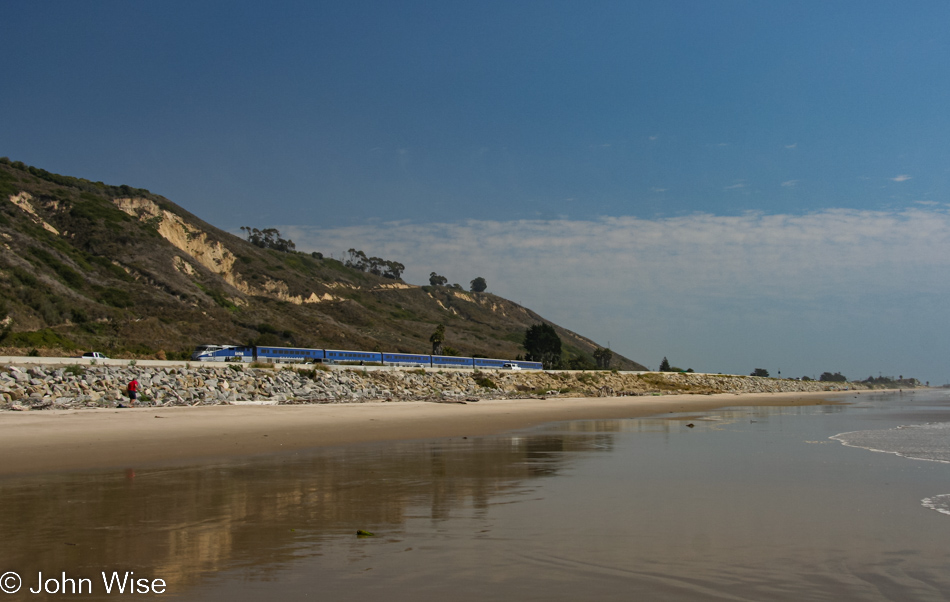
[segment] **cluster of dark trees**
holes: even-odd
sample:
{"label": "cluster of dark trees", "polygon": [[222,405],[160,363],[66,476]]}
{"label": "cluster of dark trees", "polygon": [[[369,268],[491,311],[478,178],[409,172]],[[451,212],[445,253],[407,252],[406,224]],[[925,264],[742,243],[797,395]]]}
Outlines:
{"label": "cluster of dark trees", "polygon": [[608,370],[611,362],[613,353],[609,348],[598,348],[593,354],[596,364],[599,369]]}
{"label": "cluster of dark trees", "polygon": [[663,357],[659,367],[659,372],[686,372],[691,373],[695,371],[691,368],[684,370],[684,369],[671,365],[668,360],[667,357]]}
{"label": "cluster of dark trees", "polygon": [[[847,378],[839,372],[833,373],[825,372],[821,374],[818,380],[825,382],[846,382]],[[769,377],[769,372],[762,368],[756,368],[751,375],[756,376]],[[801,381],[812,381],[813,379],[807,376],[802,376]]]}
{"label": "cluster of dark trees", "polygon": [[[868,385],[872,385],[883,386],[887,388],[902,387],[910,387],[919,386],[920,382],[916,378],[910,377],[906,378],[901,374],[896,380],[893,376],[882,376],[876,377],[870,376],[861,382]],[[929,386],[929,381],[927,381],[926,386]]]}
{"label": "cluster of dark trees", "polygon": [[[487,288],[487,283],[483,277],[477,277],[470,282],[470,290],[473,292],[484,292]],[[445,277],[440,275],[435,272],[431,272],[429,279],[430,285],[435,286],[448,286],[448,279]],[[462,286],[458,284],[453,284],[450,288],[462,290]]]}
{"label": "cluster of dark trees", "polygon": [[263,230],[251,227],[242,226],[240,229],[245,232],[248,242],[261,248],[268,249],[272,249],[277,251],[290,253],[295,252],[296,248],[295,244],[292,240],[281,238],[279,230],[272,228],[267,228]]}
{"label": "cluster of dark trees", "polygon": [[[348,257],[344,262],[345,266],[386,278],[397,280],[401,278],[405,265],[399,262],[386,260],[378,257],[368,257],[363,251],[351,248],[348,252]],[[239,229],[245,232],[246,238],[250,243],[261,248],[290,253],[296,253],[296,245],[292,240],[282,238],[279,231],[274,228],[259,229],[252,227],[243,226]],[[310,255],[316,259],[323,259],[323,253],[314,252]]]}
{"label": "cluster of dark trees", "polygon": [[[909,387],[919,386],[920,382],[913,378],[905,379],[902,375],[897,378],[890,376],[869,377],[862,381],[857,381],[863,384],[888,388]],[[829,372],[827,371],[822,373],[818,379],[819,382],[840,383],[848,382],[848,378],[840,372]],[[768,377],[770,373],[766,370],[761,368],[756,368],[750,375]],[[806,381],[813,381],[816,380],[808,376],[804,376],[799,380]]]}
{"label": "cluster of dark trees", "polygon": [[613,353],[610,349],[600,348],[594,351],[593,355],[595,363],[591,363],[589,357],[579,356],[570,358],[565,362],[562,352],[562,345],[561,340],[553,326],[544,323],[540,323],[527,328],[523,341],[523,347],[526,353],[524,359],[530,361],[540,361],[545,369],[558,369],[566,366],[567,369],[578,370],[610,369]]}
{"label": "cluster of dark trees", "polygon": [[526,330],[523,342],[523,346],[526,352],[525,360],[541,362],[545,369],[557,369],[561,367],[562,342],[552,325],[541,323],[531,326]]}
{"label": "cluster of dark trees", "polygon": [[351,248],[347,251],[349,256],[344,263],[345,266],[386,278],[393,279],[400,279],[402,273],[405,269],[405,265],[398,262],[385,260],[378,257],[367,257],[363,251]]}
{"label": "cluster of dark trees", "polygon": [[[541,362],[544,369],[559,369],[564,367],[562,351],[562,342],[554,327],[548,324],[540,323],[526,329],[523,341],[523,347],[526,353],[516,359]],[[567,368],[580,370],[595,369],[609,369],[613,354],[609,349],[599,348],[593,354],[596,364],[591,363],[590,359],[581,356],[572,358],[567,362]],[[444,324],[439,324],[429,338],[433,355],[459,355],[460,351],[444,345],[446,338],[446,329]]]}

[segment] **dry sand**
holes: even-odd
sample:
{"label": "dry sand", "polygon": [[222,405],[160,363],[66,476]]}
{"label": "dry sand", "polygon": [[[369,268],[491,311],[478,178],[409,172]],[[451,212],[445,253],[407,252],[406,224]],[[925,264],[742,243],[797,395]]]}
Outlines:
{"label": "dry sand", "polygon": [[680,395],[653,397],[568,398],[479,401],[468,404],[412,402],[268,406],[218,406],[0,413],[0,475],[26,474],[113,467],[127,467],[269,453],[357,443],[432,438],[488,435],[564,420],[630,418],[674,412],[699,412],[728,406],[813,405],[854,396],[857,392],[845,392],[752,394]]}

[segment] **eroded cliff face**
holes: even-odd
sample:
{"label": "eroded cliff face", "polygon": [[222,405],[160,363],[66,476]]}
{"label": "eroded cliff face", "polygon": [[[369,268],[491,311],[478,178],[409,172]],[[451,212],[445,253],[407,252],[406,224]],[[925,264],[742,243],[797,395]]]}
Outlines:
{"label": "eroded cliff face", "polygon": [[[305,303],[303,295],[292,295],[286,283],[280,280],[267,278],[260,287],[251,286],[234,270],[236,256],[222,242],[211,240],[207,233],[187,223],[179,216],[158,206],[154,201],[143,198],[118,198],[113,201],[119,209],[143,222],[151,223],[162,237],[193,260],[221,277],[230,285],[245,295],[264,296],[296,304]],[[188,262],[177,256],[174,261],[174,268],[183,273],[193,277],[195,272]]]}
{"label": "eroded cliff face", "polygon": [[[237,259],[234,253],[219,241],[213,241],[206,232],[189,224],[179,216],[162,208],[152,200],[144,198],[118,198],[113,201],[117,207],[127,214],[154,226],[162,237],[184,253],[194,261],[222,277],[227,283],[245,295],[267,297],[299,305],[343,301],[344,297],[327,292],[313,291],[308,294],[292,294],[286,282],[272,278],[265,278],[262,284],[254,286],[243,280],[234,268]],[[196,273],[189,262],[177,256],[174,261],[175,270],[193,277]],[[399,282],[379,285],[378,289],[402,289],[419,288],[411,285]],[[343,288],[358,290],[362,287],[343,283],[328,283],[327,288]],[[33,213],[28,205],[28,198],[20,201],[26,211]]]}
{"label": "eroded cliff face", "polygon": [[[33,205],[33,196],[24,191],[16,195],[9,195],[10,202],[26,213],[30,215],[32,220],[36,223],[40,224],[43,228],[52,233],[58,235],[60,234],[59,230],[44,220],[36,211]],[[59,210],[59,203],[52,200],[49,204],[53,210]]]}
{"label": "eroded cliff face", "polygon": [[[219,241],[211,241],[206,233],[189,225],[179,216],[158,206],[155,202],[144,198],[118,198],[113,201],[119,209],[143,222],[151,223],[163,238],[188,255],[196,262],[224,278],[227,283],[248,294],[249,288],[246,283],[236,277],[233,268],[237,257]],[[177,261],[175,268],[186,273],[194,273]]]}

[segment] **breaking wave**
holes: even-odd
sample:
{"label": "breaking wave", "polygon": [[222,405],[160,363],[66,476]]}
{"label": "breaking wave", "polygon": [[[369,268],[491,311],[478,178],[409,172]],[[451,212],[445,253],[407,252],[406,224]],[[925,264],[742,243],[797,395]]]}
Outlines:
{"label": "breaking wave", "polygon": [[830,437],[847,446],[861,448],[876,452],[889,453],[912,459],[950,463],[950,422],[918,425],[909,425],[888,429],[880,430],[858,431],[838,434]]}
{"label": "breaking wave", "polygon": [[[866,449],[872,451],[893,454],[910,459],[950,463],[950,423],[931,423],[920,425],[907,425],[889,429],[879,430],[858,431],[838,434],[830,437],[847,446]],[[922,506],[950,516],[950,494],[942,494],[920,500]]]}

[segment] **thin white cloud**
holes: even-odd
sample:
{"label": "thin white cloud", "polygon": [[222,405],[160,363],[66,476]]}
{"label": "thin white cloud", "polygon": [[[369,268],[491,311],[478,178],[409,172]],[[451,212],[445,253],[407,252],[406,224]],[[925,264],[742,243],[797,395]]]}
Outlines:
{"label": "thin white cloud", "polygon": [[803,215],[744,214],[736,217],[701,214],[653,220],[624,216],[582,221],[565,219],[505,221],[475,220],[451,224],[381,223],[333,229],[298,226],[279,227],[302,250],[338,256],[351,247],[406,264],[405,280],[423,285],[433,270],[460,284],[482,275],[496,294],[517,301],[560,324],[594,338],[643,363],[655,364],[674,347],[692,352],[691,368],[748,373],[773,354],[785,374],[809,374],[831,369],[861,378],[875,370],[900,370],[899,365],[918,366],[919,376],[942,369],[940,341],[950,340],[950,328],[944,328],[942,299],[950,297],[950,208],[926,206],[898,211],[829,210]]}
{"label": "thin white cloud", "polygon": [[658,140],[659,136],[653,135],[648,137],[650,141],[654,141]]}
{"label": "thin white cloud", "polygon": [[668,191],[668,189],[666,188],[654,187],[650,189],[651,191],[656,193],[660,193]]}
{"label": "thin white cloud", "polygon": [[919,200],[913,202],[916,204],[927,206],[931,206],[933,207],[938,206],[941,204],[939,202],[930,200]]}
{"label": "thin white cloud", "polygon": [[798,184],[799,180],[788,180],[781,183],[782,188],[783,187],[794,187]]}
{"label": "thin white cloud", "polygon": [[909,180],[913,178],[913,176],[905,174],[902,174],[890,179],[892,180],[890,181],[899,182],[903,182]]}
{"label": "thin white cloud", "polygon": [[741,182],[728,186],[725,187],[724,190],[732,190],[745,188],[745,184]]}
{"label": "thin white cloud", "polygon": [[785,144],[785,148],[788,149],[796,149],[797,147],[797,143],[792,143],[794,144],[786,145]]}
{"label": "thin white cloud", "polygon": [[[635,287],[642,293],[651,290],[669,293],[703,287],[709,294],[726,297],[787,295],[805,297],[851,284],[893,284],[906,281],[906,274],[950,267],[950,211],[912,208],[901,212],[877,212],[839,209],[804,215],[768,215],[718,216],[703,214],[649,221],[633,217],[608,217],[589,221],[555,220],[523,220],[511,222],[472,220],[459,224],[392,223],[331,229],[296,226],[281,227],[302,249],[331,252],[357,246],[372,254],[405,262],[409,279],[424,282],[431,269],[457,270],[460,277],[471,270],[489,272],[507,288],[518,288],[520,283],[549,279],[571,292],[562,276],[618,292],[617,265],[623,265],[623,273],[637,274]],[[938,277],[927,278],[928,286],[946,287]],[[661,277],[676,273],[686,279]]]}

